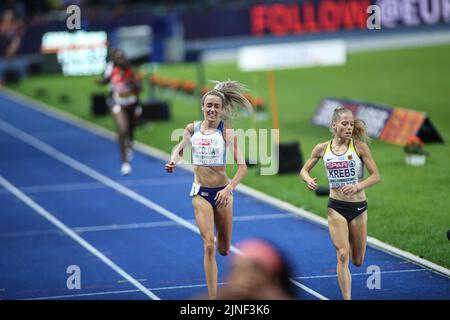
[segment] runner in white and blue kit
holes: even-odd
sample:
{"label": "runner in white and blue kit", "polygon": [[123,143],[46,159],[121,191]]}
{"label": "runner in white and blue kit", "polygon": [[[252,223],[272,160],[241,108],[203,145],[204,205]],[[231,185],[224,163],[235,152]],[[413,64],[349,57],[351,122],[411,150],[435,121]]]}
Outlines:
{"label": "runner in white and blue kit", "polygon": [[[355,266],[361,266],[365,257],[367,232],[367,207],[366,195],[364,190],[380,181],[380,175],[367,143],[369,139],[366,133],[365,123],[361,120],[355,119],[351,110],[343,108],[337,108],[333,113],[331,129],[334,134],[333,140],[316,145],[300,172],[300,177],[306,182],[309,189],[314,190],[318,189],[317,178],[311,178],[310,172],[321,158],[324,163],[330,188],[330,196],[328,206],[328,224],[330,235],[336,250],[337,258],[337,273],[339,285],[344,299],[351,300],[351,274],[348,266],[350,258]],[[364,166],[368,170],[369,176],[364,180]]]}
{"label": "runner in white and blue kit", "polygon": [[[186,126],[182,140],[176,147],[172,153],[170,161],[164,166],[167,172],[173,172],[186,146],[190,143],[192,148],[192,162],[194,166],[194,182],[190,193],[197,223],[204,245],[204,267],[206,279],[208,286],[208,294],[210,298],[215,298],[217,293],[217,280],[216,247],[221,255],[228,255],[231,246],[232,224],[232,209],[233,199],[232,192],[246,173],[247,169],[244,158],[237,145],[237,139],[234,131],[229,122],[235,110],[240,107],[248,111],[252,111],[252,106],[242,93],[246,89],[243,85],[235,81],[216,82],[215,88],[202,95],[201,103],[204,120],[190,123]],[[238,170],[230,181],[226,172],[227,149],[232,151],[235,161],[238,165]],[[214,231],[216,227],[217,244],[214,243]]]}

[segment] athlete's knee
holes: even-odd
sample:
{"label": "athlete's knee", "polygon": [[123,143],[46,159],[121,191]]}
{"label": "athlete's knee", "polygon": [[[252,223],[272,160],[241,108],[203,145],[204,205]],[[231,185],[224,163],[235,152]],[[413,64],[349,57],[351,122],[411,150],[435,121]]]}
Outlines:
{"label": "athlete's knee", "polygon": [[227,256],[228,255],[230,251],[230,247],[229,245],[225,245],[219,244],[218,249],[219,253],[223,256]]}
{"label": "athlete's knee", "polygon": [[344,248],[340,248],[337,250],[338,260],[339,263],[348,263],[349,257],[349,249],[345,247]]}
{"label": "athlete's knee", "polygon": [[119,135],[119,136],[124,137],[126,137],[128,134],[128,129],[126,128],[119,127],[117,130],[117,131]]}
{"label": "athlete's knee", "polygon": [[362,266],[364,259],[364,257],[352,257],[352,261],[353,265],[357,266],[358,267]]}
{"label": "athlete's knee", "polygon": [[206,256],[211,257],[215,256],[216,250],[215,246],[213,241],[205,241],[204,246],[204,251]]}

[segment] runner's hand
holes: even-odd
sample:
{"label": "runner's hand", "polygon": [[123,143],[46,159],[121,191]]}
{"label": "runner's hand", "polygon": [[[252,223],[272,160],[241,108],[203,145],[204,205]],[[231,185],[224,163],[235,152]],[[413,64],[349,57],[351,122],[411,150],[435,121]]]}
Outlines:
{"label": "runner's hand", "polygon": [[307,186],[309,189],[314,191],[315,190],[318,188],[317,182],[317,178],[316,177],[311,179],[310,179],[307,184]]}
{"label": "runner's hand", "polygon": [[351,196],[357,193],[359,190],[356,184],[350,184],[352,185],[347,185],[342,187],[341,190],[345,195],[350,196]]}
{"label": "runner's hand", "polygon": [[169,173],[173,173],[175,170],[176,165],[175,162],[171,161],[171,162],[165,164],[165,170]]}
{"label": "runner's hand", "polygon": [[227,207],[230,202],[232,191],[230,188],[226,187],[225,188],[221,190],[217,193],[215,198],[214,198],[217,208],[226,207]]}

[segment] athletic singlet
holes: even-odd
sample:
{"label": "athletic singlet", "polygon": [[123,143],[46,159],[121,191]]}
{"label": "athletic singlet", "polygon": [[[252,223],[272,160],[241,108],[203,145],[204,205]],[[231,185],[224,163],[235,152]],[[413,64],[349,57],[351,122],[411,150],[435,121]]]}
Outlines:
{"label": "athletic singlet", "polygon": [[123,70],[119,67],[115,66],[112,71],[111,76],[111,84],[113,92],[113,96],[115,103],[124,106],[133,104],[137,102],[137,95],[135,90],[132,85],[132,81],[134,74],[132,70],[130,69]]}
{"label": "athletic singlet", "polygon": [[194,132],[191,138],[192,152],[192,159],[194,165],[206,166],[224,166],[226,163],[226,143],[223,134],[224,123],[225,122],[221,121],[217,129],[214,133],[210,134],[203,134],[201,131],[201,126],[202,122],[201,121],[194,123]]}
{"label": "athletic singlet", "polygon": [[329,182],[330,188],[335,189],[351,184],[356,184],[359,180],[363,178],[364,172],[364,164],[363,162],[356,152],[353,140],[351,138],[346,152],[342,155],[335,155],[331,149],[331,145],[332,141],[329,142],[326,148],[323,158],[324,164],[327,171],[327,175]]}

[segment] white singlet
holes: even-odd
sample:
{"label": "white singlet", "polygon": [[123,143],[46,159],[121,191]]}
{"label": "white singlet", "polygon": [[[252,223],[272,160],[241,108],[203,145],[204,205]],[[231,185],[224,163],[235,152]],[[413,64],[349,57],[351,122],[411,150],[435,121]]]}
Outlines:
{"label": "white singlet", "polygon": [[334,154],[331,148],[332,141],[329,142],[324,153],[323,158],[324,164],[326,169],[330,187],[332,189],[336,189],[349,184],[355,184],[364,177],[364,163],[357,153],[354,144],[353,139],[350,139],[349,144],[345,153],[341,155]]}
{"label": "white singlet", "polygon": [[203,134],[201,131],[201,121],[194,123],[194,132],[191,138],[192,152],[192,162],[194,165],[207,166],[224,166],[226,163],[226,143],[223,134],[224,122],[221,121],[216,131],[210,134]]}

